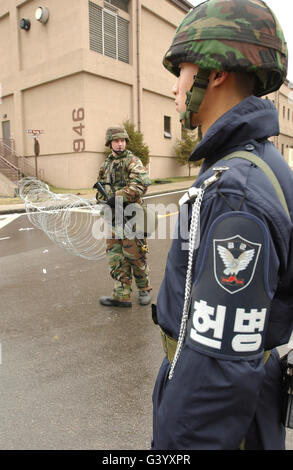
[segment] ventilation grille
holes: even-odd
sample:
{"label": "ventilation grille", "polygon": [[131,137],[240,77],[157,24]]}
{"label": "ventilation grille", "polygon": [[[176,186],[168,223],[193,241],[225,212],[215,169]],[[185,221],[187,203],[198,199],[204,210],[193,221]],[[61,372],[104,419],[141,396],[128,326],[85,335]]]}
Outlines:
{"label": "ventilation grille", "polygon": [[129,63],[129,22],[123,18],[119,17],[116,13],[110,10],[104,9],[92,2],[89,2],[89,23],[90,45],[90,49],[94,51],[123,62]]}

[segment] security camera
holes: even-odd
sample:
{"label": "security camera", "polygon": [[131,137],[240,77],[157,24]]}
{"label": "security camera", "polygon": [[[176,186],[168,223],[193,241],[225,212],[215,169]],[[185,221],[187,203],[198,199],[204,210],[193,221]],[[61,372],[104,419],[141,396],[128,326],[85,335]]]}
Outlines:
{"label": "security camera", "polygon": [[20,21],[20,28],[25,30],[27,31],[29,30],[31,25],[30,20],[23,18]]}

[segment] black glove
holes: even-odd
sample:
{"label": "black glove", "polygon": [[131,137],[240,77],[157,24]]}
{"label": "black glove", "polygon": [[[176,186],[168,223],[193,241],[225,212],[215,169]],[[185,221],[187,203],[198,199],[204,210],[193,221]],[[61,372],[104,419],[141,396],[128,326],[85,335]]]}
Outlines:
{"label": "black glove", "polygon": [[111,208],[115,208],[115,195],[112,195],[106,202],[106,204],[110,206]]}

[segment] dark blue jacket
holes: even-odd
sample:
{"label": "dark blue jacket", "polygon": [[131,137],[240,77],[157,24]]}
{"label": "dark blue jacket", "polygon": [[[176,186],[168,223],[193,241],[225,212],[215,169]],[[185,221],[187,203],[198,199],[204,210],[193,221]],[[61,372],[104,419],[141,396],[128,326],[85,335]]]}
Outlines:
{"label": "dark blue jacket", "polygon": [[[210,128],[191,156],[191,160],[205,159],[194,186],[198,187],[212,175],[214,166],[227,166],[219,180],[205,191],[200,214],[200,239],[194,254],[192,276],[192,298],[184,345],[171,380],[167,377],[171,366],[166,358],[162,363],[153,393],[153,449],[238,449],[245,436],[247,449],[280,449],[284,447],[284,429],[281,423],[280,408],[280,385],[281,379],[278,353],[273,351],[264,368],[263,351],[274,348],[289,341],[293,323],[293,241],[292,232],[293,208],[293,176],[285,160],[268,138],[279,133],[278,113],[271,101],[249,97],[222,116]],[[182,314],[188,255],[185,236],[191,215],[192,203],[182,205],[178,221],[178,225],[167,260],[164,278],[158,294],[157,305],[158,323],[164,331],[174,338],[178,338]],[[282,187],[291,216],[291,221],[285,212],[273,187],[261,169],[243,159],[221,160],[224,156],[239,150],[248,150],[259,156],[272,168]]]}

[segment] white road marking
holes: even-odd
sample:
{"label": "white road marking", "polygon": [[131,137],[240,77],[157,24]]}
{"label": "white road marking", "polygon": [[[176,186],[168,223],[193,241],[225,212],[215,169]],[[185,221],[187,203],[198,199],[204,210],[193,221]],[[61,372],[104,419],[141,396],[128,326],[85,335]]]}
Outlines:
{"label": "white road marking", "polygon": [[176,194],[184,192],[187,192],[187,189],[185,189],[183,190],[173,191],[168,193],[168,192],[166,193],[156,194],[148,196],[143,197],[144,201],[146,199],[152,198],[165,196],[170,195]]}
{"label": "white road marking", "polygon": [[[0,221],[0,229],[4,228],[7,225],[12,222],[19,217],[26,214],[21,213],[19,214],[13,214],[9,215],[1,216]],[[2,219],[4,220],[1,220]]]}

